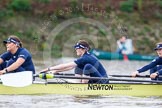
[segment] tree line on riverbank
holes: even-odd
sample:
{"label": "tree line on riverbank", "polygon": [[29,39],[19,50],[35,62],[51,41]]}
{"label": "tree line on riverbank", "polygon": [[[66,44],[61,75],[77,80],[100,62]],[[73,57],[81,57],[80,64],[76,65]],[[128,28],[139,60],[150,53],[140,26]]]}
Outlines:
{"label": "tree line on riverbank", "polygon": [[[120,36],[125,35],[132,39],[135,47],[135,53],[146,54],[152,54],[154,50],[152,50],[157,42],[161,41],[162,33],[162,22],[162,1],[160,0],[80,0],[82,1],[74,0],[0,0],[0,29],[1,41],[9,35],[13,34],[18,36],[24,41],[24,46],[28,48],[33,54],[37,54],[43,52],[47,49],[51,50],[51,54],[54,56],[59,57],[63,55],[71,56],[71,47],[78,39],[83,38],[88,39],[91,44],[96,48],[108,51],[114,51],[117,45],[114,43]],[[82,21],[78,22],[74,19],[81,18],[79,17],[85,18],[85,22]],[[94,24],[87,22],[89,18]],[[102,27],[98,27],[100,24],[105,26],[107,28]],[[6,49],[1,45],[2,49],[1,52]],[[75,21],[72,23],[67,23],[70,21]],[[50,41],[54,41],[50,44],[49,46]]]}

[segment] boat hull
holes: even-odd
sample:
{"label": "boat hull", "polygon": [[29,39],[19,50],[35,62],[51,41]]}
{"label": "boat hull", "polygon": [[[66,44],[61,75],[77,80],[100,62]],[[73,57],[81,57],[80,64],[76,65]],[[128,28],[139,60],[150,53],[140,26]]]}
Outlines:
{"label": "boat hull", "polygon": [[58,83],[56,84],[33,84],[29,86],[23,87],[11,87],[0,85],[0,95],[26,95],[49,94],[55,94],[74,95],[111,95],[137,96],[162,96],[162,91],[161,93],[162,87],[162,85],[158,84],[60,84],[62,83],[58,84]]}
{"label": "boat hull", "polygon": [[[100,50],[96,50],[94,49],[90,51],[90,53],[95,55],[98,59],[113,60],[123,60],[124,58],[125,57],[121,54],[116,53],[112,52],[108,52]],[[156,56],[148,55],[132,54],[127,55],[128,59],[131,60],[145,61],[149,61],[153,60]]]}

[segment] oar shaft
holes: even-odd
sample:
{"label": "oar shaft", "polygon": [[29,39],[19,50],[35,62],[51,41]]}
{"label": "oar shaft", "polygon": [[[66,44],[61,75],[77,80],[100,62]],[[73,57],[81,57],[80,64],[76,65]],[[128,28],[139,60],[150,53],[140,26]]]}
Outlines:
{"label": "oar shaft", "polygon": [[[75,76],[75,74],[71,73],[56,73],[53,75],[58,75],[71,76]],[[133,77],[130,75],[108,75],[111,77]],[[138,75],[135,77],[142,78],[150,78],[150,75]],[[159,75],[158,78],[162,78],[162,75]]]}
{"label": "oar shaft", "polygon": [[119,79],[113,78],[109,78],[110,81],[123,81],[136,82],[142,82],[155,83],[162,83],[162,81],[152,80],[138,80],[132,79],[134,80],[130,79]]}
{"label": "oar shaft", "polygon": [[53,75],[58,75],[71,76],[75,76],[75,74],[71,73],[56,73]]}
{"label": "oar shaft", "polygon": [[[108,76],[115,77],[133,77],[130,75],[110,75]],[[138,75],[135,77],[144,78],[150,78],[150,75]],[[162,75],[159,75],[158,78],[162,78]]]}
{"label": "oar shaft", "polygon": [[[61,75],[70,76],[74,76],[76,74],[70,73],[57,73],[54,75]],[[130,75],[110,75],[108,76],[115,77],[133,77]],[[135,77],[142,78],[150,78],[150,75],[138,75]],[[162,75],[159,75],[158,78],[162,78]]]}
{"label": "oar shaft", "polygon": [[141,82],[156,83],[162,83],[162,81],[150,80],[138,80],[132,79],[134,80],[130,79],[120,79],[114,78],[100,77],[85,77],[71,76],[58,75],[50,74],[40,74],[35,76],[38,77],[45,79],[59,78],[72,79],[82,79],[97,80],[102,80],[117,81],[122,81],[137,82]]}
{"label": "oar shaft", "polygon": [[[108,76],[117,77],[133,77],[130,75],[110,75]],[[150,75],[138,75],[135,77],[142,77],[142,78],[146,77],[150,77]]]}

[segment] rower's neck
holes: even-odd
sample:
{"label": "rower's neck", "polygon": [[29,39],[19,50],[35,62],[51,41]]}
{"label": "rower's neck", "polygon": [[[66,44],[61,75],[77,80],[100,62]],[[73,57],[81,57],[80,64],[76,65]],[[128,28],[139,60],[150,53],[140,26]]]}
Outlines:
{"label": "rower's neck", "polygon": [[14,54],[17,52],[18,48],[17,46],[16,48],[10,51],[13,55]]}

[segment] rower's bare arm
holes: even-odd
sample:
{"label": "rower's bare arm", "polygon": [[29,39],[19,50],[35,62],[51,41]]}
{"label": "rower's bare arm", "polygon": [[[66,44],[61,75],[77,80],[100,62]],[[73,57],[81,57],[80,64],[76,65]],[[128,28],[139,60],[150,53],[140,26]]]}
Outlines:
{"label": "rower's bare arm", "polygon": [[54,73],[66,71],[70,70],[76,67],[78,65],[74,62],[67,62],[69,63],[65,63],[54,66],[49,67],[41,71],[42,72],[46,72],[50,71]]}
{"label": "rower's bare arm", "polygon": [[73,69],[73,67],[67,67],[67,68],[55,70],[49,71],[53,73],[54,73],[66,71]]}
{"label": "rower's bare arm", "polygon": [[[19,57],[18,60],[12,64],[8,67],[3,69],[4,70],[0,70],[0,75],[10,71],[12,71],[18,68],[25,60],[22,58],[20,59]],[[0,64],[2,64],[4,62],[2,58],[0,58]]]}
{"label": "rower's bare arm", "polygon": [[4,63],[3,62],[3,59],[1,57],[0,59],[0,64]]}
{"label": "rower's bare arm", "polygon": [[25,61],[25,59],[23,58],[18,58],[17,61],[10,65],[9,67],[5,68],[5,70],[6,68],[8,72],[11,71],[12,71],[20,67]]}

